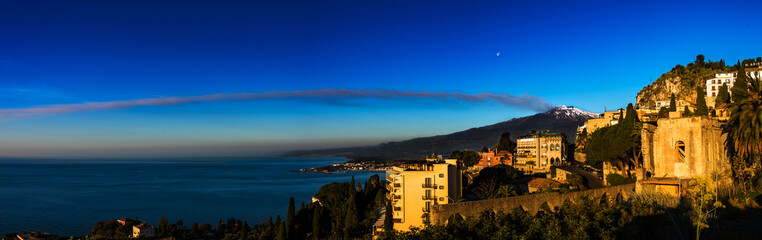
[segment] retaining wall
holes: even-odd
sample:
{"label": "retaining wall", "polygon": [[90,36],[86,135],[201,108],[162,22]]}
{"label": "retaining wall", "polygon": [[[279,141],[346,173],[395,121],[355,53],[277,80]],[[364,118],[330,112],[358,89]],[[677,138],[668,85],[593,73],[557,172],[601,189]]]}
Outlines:
{"label": "retaining wall", "polygon": [[591,198],[603,196],[605,193],[608,198],[615,198],[621,194],[621,197],[626,198],[635,191],[635,183],[627,184],[588,190],[564,193],[553,192],[502,198],[464,202],[432,206],[431,211],[431,220],[433,224],[444,224],[449,218],[455,214],[460,214],[463,218],[472,217],[478,217],[482,211],[490,209],[497,211],[509,212],[515,208],[520,207],[532,214],[536,214],[540,209],[543,204],[547,203],[551,209],[555,207],[559,207],[567,200],[573,201],[583,196],[587,196]]}

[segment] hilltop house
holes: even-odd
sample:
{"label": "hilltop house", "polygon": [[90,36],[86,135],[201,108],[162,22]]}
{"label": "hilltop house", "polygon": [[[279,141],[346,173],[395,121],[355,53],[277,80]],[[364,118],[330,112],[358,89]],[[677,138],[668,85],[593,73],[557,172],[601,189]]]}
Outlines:
{"label": "hilltop house", "polygon": [[[719,73],[715,74],[715,77],[706,80],[706,97],[708,106],[714,106],[717,95],[720,88],[723,84],[727,85],[728,89],[732,88],[737,77],[737,71],[731,71],[733,72]],[[748,76],[755,78],[759,78],[762,74],[762,67],[756,66],[758,67],[745,69]]]}

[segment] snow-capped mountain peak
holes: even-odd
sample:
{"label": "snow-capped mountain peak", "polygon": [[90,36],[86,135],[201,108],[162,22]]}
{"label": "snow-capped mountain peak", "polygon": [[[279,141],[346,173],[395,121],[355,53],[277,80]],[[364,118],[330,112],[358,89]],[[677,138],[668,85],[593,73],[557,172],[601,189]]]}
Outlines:
{"label": "snow-capped mountain peak", "polygon": [[544,113],[545,114],[550,115],[558,119],[584,119],[599,118],[599,114],[594,112],[585,111],[571,106],[560,105],[549,110]]}

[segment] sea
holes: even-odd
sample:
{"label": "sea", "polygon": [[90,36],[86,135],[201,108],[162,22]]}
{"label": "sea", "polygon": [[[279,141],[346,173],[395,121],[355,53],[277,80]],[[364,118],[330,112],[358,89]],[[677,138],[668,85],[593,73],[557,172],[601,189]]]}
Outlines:
{"label": "sea", "polygon": [[323,158],[257,157],[253,158],[156,159],[85,160],[39,159],[0,159],[0,234],[15,232],[47,232],[62,236],[79,236],[88,234],[96,222],[110,219],[135,218],[155,226],[161,216],[166,216],[171,224],[181,220],[188,226],[195,222],[215,225],[221,220],[232,218],[240,219],[254,225],[276,216],[285,217],[290,197],[294,197],[297,210],[303,201],[307,205],[322,185],[334,182],[348,182],[353,175],[360,184],[376,173],[383,179],[383,172],[353,172],[326,174],[322,173],[295,172],[299,169],[320,166],[343,162],[347,159],[329,157]]}

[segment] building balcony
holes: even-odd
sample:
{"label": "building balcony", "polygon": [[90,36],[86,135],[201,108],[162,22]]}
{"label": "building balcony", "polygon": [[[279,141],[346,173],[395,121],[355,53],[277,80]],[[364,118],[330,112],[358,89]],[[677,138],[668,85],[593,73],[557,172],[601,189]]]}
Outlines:
{"label": "building balcony", "polygon": [[422,207],[422,212],[427,213],[431,212],[430,211],[430,208]]}
{"label": "building balcony", "polygon": [[400,207],[393,207],[393,211],[400,211],[403,209]]}
{"label": "building balcony", "polygon": [[390,184],[386,184],[386,189],[390,191],[391,191],[395,188],[400,188],[401,186],[401,184],[399,183],[388,183]]}
{"label": "building balcony", "polygon": [[392,193],[387,193],[386,196],[387,199],[397,200],[401,199],[401,195],[396,194]]}
{"label": "building balcony", "polygon": [[434,196],[424,196],[426,195],[422,196],[422,200],[434,200],[437,198]]}
{"label": "building balcony", "polygon": [[439,186],[436,184],[424,184],[426,183],[422,184],[422,188],[433,188],[435,189]]}

